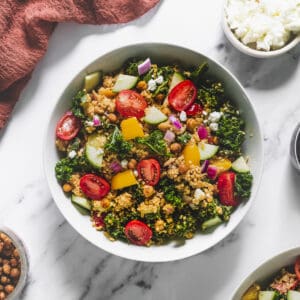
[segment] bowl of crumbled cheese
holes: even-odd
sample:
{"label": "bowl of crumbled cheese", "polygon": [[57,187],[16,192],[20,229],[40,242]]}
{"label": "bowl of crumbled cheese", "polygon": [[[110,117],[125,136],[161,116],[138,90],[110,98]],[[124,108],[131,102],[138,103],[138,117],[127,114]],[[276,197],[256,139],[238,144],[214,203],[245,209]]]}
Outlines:
{"label": "bowl of crumbled cheese", "polygon": [[297,45],[300,41],[300,0],[225,0],[223,19],[223,27],[225,35],[236,48],[244,53],[254,57],[265,58],[278,56],[288,51]]}

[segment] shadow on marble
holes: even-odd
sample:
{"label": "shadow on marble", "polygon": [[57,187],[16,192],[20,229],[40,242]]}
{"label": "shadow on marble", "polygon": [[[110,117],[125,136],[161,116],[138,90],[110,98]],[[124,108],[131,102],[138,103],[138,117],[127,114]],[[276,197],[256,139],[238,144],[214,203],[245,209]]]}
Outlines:
{"label": "shadow on marble", "polygon": [[290,194],[289,200],[290,198],[293,203],[294,205],[298,210],[300,213],[300,196],[299,198],[300,192],[300,174],[296,171],[291,162],[289,162],[287,175],[288,177],[287,181],[291,183],[289,184],[293,186],[292,187],[289,192]]}
{"label": "shadow on marble", "polygon": [[245,88],[253,88],[266,90],[278,88],[286,82],[295,72],[299,63],[300,49],[300,45],[291,51],[279,57],[266,59],[262,59],[254,58],[242,53],[232,46],[223,34],[220,42],[216,47],[221,62],[233,72],[241,82]]}

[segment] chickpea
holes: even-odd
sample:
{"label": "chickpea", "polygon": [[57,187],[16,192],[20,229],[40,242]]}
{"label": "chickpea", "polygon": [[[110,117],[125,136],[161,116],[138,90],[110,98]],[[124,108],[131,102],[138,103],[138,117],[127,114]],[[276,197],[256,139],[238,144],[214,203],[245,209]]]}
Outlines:
{"label": "chickpea", "polygon": [[10,274],[11,277],[14,278],[18,278],[20,274],[20,270],[17,268],[12,268]]}
{"label": "chickpea", "polygon": [[136,165],[137,165],[137,161],[135,159],[131,159],[128,163],[128,165],[127,165],[129,169],[135,169]]}
{"label": "chickpea", "polygon": [[197,123],[195,119],[188,119],[186,124],[187,128],[188,131],[193,132],[195,129],[197,125]]}
{"label": "chickpea", "polygon": [[161,93],[159,93],[159,94],[155,96],[155,100],[159,102],[161,102],[165,99],[165,95]]}
{"label": "chickpea", "polygon": [[73,188],[71,184],[67,183],[66,182],[63,186],[63,191],[67,193],[72,191]]}
{"label": "chickpea", "polygon": [[2,252],[4,244],[2,243],[4,242],[0,242],[0,254]]}
{"label": "chickpea", "polygon": [[4,266],[3,264],[3,273],[7,275],[9,275],[11,270],[11,266],[9,264],[5,264]]}
{"label": "chickpea", "polygon": [[16,267],[18,264],[17,260],[14,258],[13,258],[10,260],[10,264],[12,267]]}
{"label": "chickpea", "polygon": [[181,144],[177,143],[172,143],[170,146],[170,148],[171,152],[176,153],[180,152],[182,148]]}
{"label": "chickpea", "polygon": [[117,116],[113,113],[109,113],[107,116],[110,122],[115,123],[117,120]]}
{"label": "chickpea", "polygon": [[162,110],[163,113],[167,115],[170,115],[171,114],[171,110],[167,107],[163,107]]}
{"label": "chickpea", "polygon": [[171,128],[171,126],[169,122],[170,121],[165,121],[167,122],[163,122],[158,125],[158,129],[160,129],[162,131],[166,131]]}
{"label": "chickpea", "polygon": [[137,89],[141,91],[146,90],[148,86],[146,82],[144,81],[139,81],[136,86]]}
{"label": "chickpea", "polygon": [[5,276],[1,276],[0,280],[2,284],[6,284],[8,282],[8,278]]}
{"label": "chickpea", "polygon": [[3,265],[8,264],[9,264],[9,260],[5,259],[3,259]]}
{"label": "chickpea", "polygon": [[6,293],[10,294],[11,293],[13,292],[14,288],[14,286],[12,285],[6,285],[8,286],[4,286],[6,287],[4,288]]}
{"label": "chickpea", "polygon": [[187,172],[189,168],[186,164],[183,163],[179,165],[179,173],[182,174],[186,173]]}
{"label": "chickpea", "polygon": [[2,285],[0,285],[0,291],[3,291],[4,290],[4,286]]}
{"label": "chickpea", "polygon": [[152,186],[148,185],[144,185],[143,188],[143,193],[145,197],[149,197],[153,195],[154,193],[154,188]]}
{"label": "chickpea", "polygon": [[0,292],[0,300],[4,300],[6,297],[6,296],[5,292],[1,291],[3,292]]}
{"label": "chickpea", "polygon": [[110,205],[110,199],[109,201],[106,197],[105,199],[101,200],[101,206],[105,209],[109,207]]}
{"label": "chickpea", "polygon": [[16,248],[15,250],[14,248],[13,255],[15,258],[19,258],[19,252]]}

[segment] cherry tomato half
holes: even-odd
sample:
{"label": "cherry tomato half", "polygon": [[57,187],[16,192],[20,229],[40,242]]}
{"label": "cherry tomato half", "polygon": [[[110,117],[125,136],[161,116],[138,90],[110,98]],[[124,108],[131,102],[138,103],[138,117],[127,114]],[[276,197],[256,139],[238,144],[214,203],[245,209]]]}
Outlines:
{"label": "cherry tomato half", "polygon": [[192,81],[188,80],[184,80],[175,86],[170,92],[168,96],[168,100],[171,107],[177,111],[182,111],[187,109],[192,105],[195,100],[197,94],[197,90],[195,86]]}
{"label": "cherry tomato half", "polygon": [[56,128],[56,135],[59,139],[68,141],[72,139],[76,136],[80,129],[81,125],[80,118],[79,120],[76,116],[75,117],[71,111],[67,111],[61,118],[58,122]]}
{"label": "cherry tomato half", "polygon": [[298,280],[300,280],[300,256],[299,256],[296,261],[295,263],[295,267],[294,265],[295,272],[297,276]]}
{"label": "cherry tomato half", "polygon": [[185,111],[188,117],[189,116],[194,116],[201,113],[202,111],[203,110],[201,105],[197,103],[193,103],[189,108],[185,110]]}
{"label": "cherry tomato half", "polygon": [[128,222],[126,226],[125,227],[125,234],[128,240],[132,243],[140,246],[147,245],[150,240],[151,240],[152,236],[152,231],[150,227],[144,223],[138,220],[133,220],[129,222]]}
{"label": "cherry tomato half", "polygon": [[221,174],[220,174],[217,185],[221,204],[228,206],[237,206],[238,204],[234,194],[235,174],[236,173],[230,172],[225,172]]}
{"label": "cherry tomato half", "polygon": [[110,186],[108,182],[104,179],[100,177],[93,174],[85,174],[80,180],[80,187],[84,194],[88,197],[94,200],[98,200],[102,198],[108,194],[110,190]]}
{"label": "cherry tomato half", "polygon": [[145,110],[147,106],[147,103],[143,96],[136,92],[131,90],[122,90],[118,95],[116,99],[116,108],[119,113],[124,117],[133,117],[142,118],[145,114]]}
{"label": "cherry tomato half", "polygon": [[159,162],[155,159],[144,159],[146,160],[141,160],[138,164],[137,168],[139,176],[139,178],[143,180],[147,185],[149,185],[153,186],[157,184],[160,178],[160,167]]}

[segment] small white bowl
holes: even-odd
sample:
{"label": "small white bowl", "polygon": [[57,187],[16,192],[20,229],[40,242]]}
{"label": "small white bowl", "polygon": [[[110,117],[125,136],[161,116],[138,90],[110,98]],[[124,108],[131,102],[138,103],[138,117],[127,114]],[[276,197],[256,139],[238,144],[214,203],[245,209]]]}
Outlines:
{"label": "small white bowl", "polygon": [[[244,89],[235,77],[226,69],[215,61],[202,54],[179,46],[157,43],[142,43],[123,47],[110,52],[100,57],[89,65],[73,78],[64,91],[49,117],[48,126],[45,136],[43,154],[44,169],[51,193],[58,207],[69,223],[85,238],[98,247],[106,251],[125,258],[142,261],[155,262],[171,261],[185,258],[202,252],[218,243],[232,232],[245,216],[253,202],[260,180],[262,172],[263,150],[262,134],[254,108]],[[240,205],[232,215],[229,222],[218,227],[212,233],[206,234],[197,233],[193,239],[186,241],[182,246],[175,241],[159,246],[141,247],[118,241],[114,242],[109,241],[102,233],[95,230],[92,226],[88,216],[83,216],[75,209],[70,200],[63,192],[55,177],[54,167],[59,159],[59,155],[55,145],[55,129],[57,121],[70,107],[72,98],[77,91],[81,89],[85,74],[102,69],[105,73],[118,70],[122,67],[125,61],[132,57],[150,57],[152,62],[168,64],[176,62],[186,67],[197,66],[205,61],[209,64],[209,74],[224,83],[227,97],[239,108],[246,123],[247,138],[244,144],[245,155],[250,157],[250,166],[254,176],[254,180],[251,198]],[[249,138],[250,133],[254,136]]]}
{"label": "small white bowl", "polygon": [[297,36],[288,43],[283,47],[279,49],[275,50],[268,51],[258,50],[251,48],[244,44],[238,39],[230,28],[229,23],[228,25],[225,9],[227,5],[228,0],[225,0],[224,2],[222,20],[222,25],[225,35],[232,45],[240,51],[250,56],[258,58],[269,58],[276,57],[285,53],[289,51],[300,43],[300,35]]}
{"label": "small white bowl", "polygon": [[293,265],[295,262],[297,257],[300,256],[300,247],[296,247],[285,251],[267,260],[252,272],[240,285],[234,293],[230,299],[235,300],[241,300],[243,295],[252,284],[256,282],[264,282],[269,279],[273,276],[277,274],[281,269],[287,266]]}

